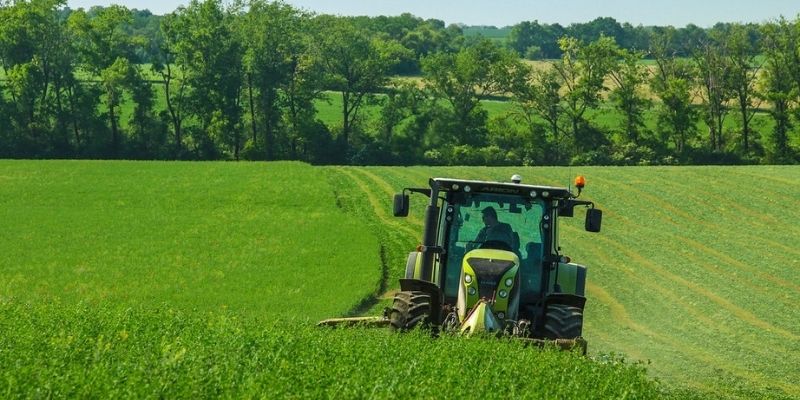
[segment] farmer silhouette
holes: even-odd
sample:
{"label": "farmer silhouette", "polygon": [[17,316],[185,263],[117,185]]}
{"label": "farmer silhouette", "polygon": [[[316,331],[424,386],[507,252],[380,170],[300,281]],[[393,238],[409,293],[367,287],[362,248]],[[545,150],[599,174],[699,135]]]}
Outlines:
{"label": "farmer silhouette", "polygon": [[496,211],[493,207],[489,206],[482,210],[482,218],[485,225],[478,234],[474,241],[483,248],[493,248],[507,250],[511,250],[514,235],[511,227],[508,223],[499,222]]}

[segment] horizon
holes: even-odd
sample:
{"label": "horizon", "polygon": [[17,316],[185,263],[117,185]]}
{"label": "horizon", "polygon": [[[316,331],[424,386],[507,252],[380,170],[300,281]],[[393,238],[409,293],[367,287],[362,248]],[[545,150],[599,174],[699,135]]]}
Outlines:
{"label": "horizon", "polygon": [[[530,3],[520,0],[513,0],[487,6],[475,1],[459,2],[450,1],[426,2],[419,0],[396,1],[392,0],[375,1],[345,0],[334,2],[322,0],[289,0],[283,2],[294,7],[319,14],[328,14],[346,16],[395,16],[407,13],[425,19],[439,19],[449,24],[503,28],[510,27],[525,21],[538,21],[543,24],[559,24],[563,26],[589,22],[597,18],[610,17],[622,24],[627,23],[633,26],[665,26],[684,27],[691,24],[704,28],[709,28],[718,23],[762,23],[782,17],[793,18],[800,15],[800,3],[784,0],[769,0],[756,4],[752,2],[715,0],[704,2],[681,0],[660,4],[647,4],[644,8],[635,0],[614,0],[599,4],[585,0],[577,0],[566,6],[556,1],[550,0],[540,1],[535,11]],[[168,14],[189,2],[180,0],[165,1],[141,0],[114,1],[108,0],[71,0],[65,5],[72,9],[118,4],[132,9],[147,10],[156,15]],[[222,2],[230,5],[230,0]]]}

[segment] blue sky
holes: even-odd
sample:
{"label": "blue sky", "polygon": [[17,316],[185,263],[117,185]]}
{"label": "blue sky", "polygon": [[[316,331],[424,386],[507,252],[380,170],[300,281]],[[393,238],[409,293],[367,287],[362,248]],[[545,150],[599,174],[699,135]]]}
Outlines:
{"label": "blue sky", "polygon": [[[633,24],[686,26],[690,22],[707,28],[717,22],[762,22],[782,15],[792,19],[800,13],[800,1],[778,0],[745,1],[737,0],[663,0],[656,2],[641,0],[570,0],[566,1],[548,0],[441,1],[433,0],[285,0],[289,4],[315,12],[345,15],[397,15],[403,12],[408,12],[424,18],[438,18],[448,23],[464,23],[470,25],[494,25],[500,27],[528,20],[538,20],[544,23],[558,23],[565,25],[575,22],[585,22],[600,16],[610,16],[621,22],[629,22]],[[69,7],[75,8],[96,5],[121,4],[130,8],[149,9],[158,15],[170,12],[189,0],[68,0]]]}

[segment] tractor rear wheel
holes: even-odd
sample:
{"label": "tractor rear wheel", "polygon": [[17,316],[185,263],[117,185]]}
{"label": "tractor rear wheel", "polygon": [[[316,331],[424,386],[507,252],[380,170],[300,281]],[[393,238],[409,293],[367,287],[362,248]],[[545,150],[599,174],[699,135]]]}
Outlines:
{"label": "tractor rear wheel", "polygon": [[407,331],[419,326],[422,327],[429,324],[429,319],[431,312],[431,303],[429,294],[419,291],[400,291],[395,295],[392,308],[389,315],[391,330],[396,331]]}
{"label": "tractor rear wheel", "polygon": [[573,339],[581,336],[582,332],[583,316],[583,310],[577,307],[560,304],[551,304],[548,306],[545,324],[545,334],[548,339]]}

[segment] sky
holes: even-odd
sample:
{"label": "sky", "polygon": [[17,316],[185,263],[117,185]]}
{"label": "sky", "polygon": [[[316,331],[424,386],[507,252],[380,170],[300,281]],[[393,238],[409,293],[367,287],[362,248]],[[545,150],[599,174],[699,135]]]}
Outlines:
{"label": "sky", "polygon": [[[284,0],[289,4],[303,9],[320,13],[343,15],[398,15],[406,11],[420,17],[441,19],[448,23],[463,23],[469,25],[493,25],[499,27],[514,25],[522,21],[537,20],[542,23],[559,23],[563,25],[578,22],[586,22],[602,16],[610,16],[621,22],[628,22],[634,25],[670,25],[681,27],[691,23],[707,28],[718,22],[761,22],[783,16],[793,19],[800,13],[800,0],[788,0],[661,0],[656,2],[644,0],[485,0],[481,1],[459,0]],[[187,4],[189,0],[67,0],[71,8],[88,7],[95,5],[121,4],[129,8],[148,9],[156,14],[164,14],[175,10],[178,6]]]}

